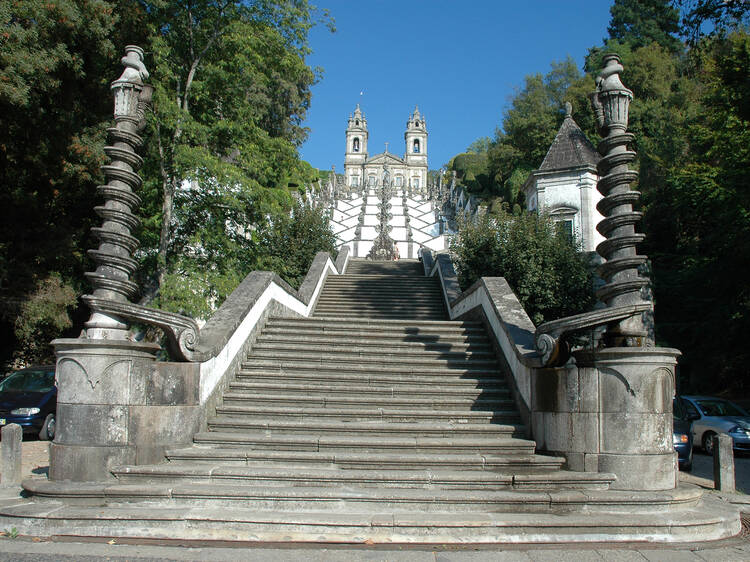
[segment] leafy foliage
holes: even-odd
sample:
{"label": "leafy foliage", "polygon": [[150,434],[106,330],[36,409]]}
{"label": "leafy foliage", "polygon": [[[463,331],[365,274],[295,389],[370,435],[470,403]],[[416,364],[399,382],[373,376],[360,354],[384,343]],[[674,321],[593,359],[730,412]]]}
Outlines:
{"label": "leafy foliage", "polygon": [[[641,225],[647,236],[640,250],[652,259],[657,343],[682,349],[681,372],[687,380],[684,390],[750,392],[750,383],[745,374],[750,355],[743,338],[750,328],[750,294],[747,281],[750,276],[750,195],[747,186],[750,152],[750,57],[747,2],[686,0],[671,4],[664,0],[618,0],[613,4],[609,38],[589,50],[583,76],[564,71],[571,79],[554,82],[540,75],[529,76],[513,102],[489,151],[489,161],[496,185],[504,187],[506,200],[513,200],[516,188],[540,163],[560,123],[555,100],[573,100],[576,121],[591,139],[596,133],[586,97],[594,88],[594,77],[602,67],[603,53],[613,51],[619,54],[625,67],[622,82],[634,92],[628,129],[635,134],[639,180],[634,187],[642,192],[644,218]],[[676,4],[683,10],[682,29],[679,25]],[[686,47],[677,40],[678,33],[691,41]],[[488,243],[482,252],[501,251]]]}
{"label": "leafy foliage", "polygon": [[271,252],[262,246],[259,235],[291,213],[294,191],[301,190],[319,175],[299,159],[297,149],[307,133],[302,125],[316,74],[305,62],[308,32],[321,14],[305,0],[209,1],[173,2],[165,0],[26,0],[0,3],[0,167],[0,271],[0,294],[4,303],[0,333],[10,349],[14,344],[15,320],[25,303],[45,298],[34,293],[37,280],[58,272],[64,286],[81,293],[88,287],[82,272],[90,268],[84,249],[94,246],[88,228],[99,221],[91,208],[104,159],[105,129],[111,124],[112,100],[108,85],[121,71],[118,60],[125,43],[144,45],[155,91],[153,114],[149,115],[144,158],[140,237],[141,282],[150,287],[143,299],[161,307],[204,315]]}
{"label": "leafy foliage", "polygon": [[660,45],[673,54],[682,50],[682,45],[676,35],[679,31],[679,10],[673,7],[670,0],[615,0],[610,10],[611,18],[608,30],[610,39],[630,44],[635,48],[654,43]]}
{"label": "leafy foliage", "polygon": [[22,364],[34,362],[53,362],[54,352],[50,344],[51,340],[73,324],[70,315],[71,310],[76,304],[77,300],[75,292],[72,286],[63,282],[59,274],[54,273],[39,282],[29,298],[25,300],[20,308],[20,312],[15,321],[15,334],[19,344],[14,359]]}
{"label": "leafy foliage", "polygon": [[500,276],[506,278],[521,303],[535,324],[584,311],[593,304],[593,277],[587,259],[548,216],[525,213],[512,215],[501,209],[497,214],[486,214],[478,218],[475,222],[465,221],[460,224],[459,232],[451,244],[460,284],[465,289],[482,276]]}
{"label": "leafy foliage", "polygon": [[588,103],[581,88],[577,89],[578,98],[570,98],[571,86],[583,80],[573,59],[569,58],[562,62],[552,63],[550,72],[545,75],[537,74],[526,77],[524,86],[517,94],[503,117],[502,129],[498,130],[494,141],[488,152],[488,171],[493,182],[493,193],[511,205],[516,204],[523,206],[523,196],[521,188],[530,171],[539,167],[564,117],[563,108],[565,101],[571,101],[576,109],[583,111]]}

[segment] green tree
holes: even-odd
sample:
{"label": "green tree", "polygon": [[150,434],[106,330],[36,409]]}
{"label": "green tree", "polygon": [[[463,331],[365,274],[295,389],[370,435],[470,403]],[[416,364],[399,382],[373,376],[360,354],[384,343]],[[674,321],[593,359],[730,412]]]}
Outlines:
{"label": "green tree", "polygon": [[[89,226],[95,218],[91,203],[95,198],[96,185],[102,181],[99,168],[104,161],[103,147],[106,125],[113,113],[109,83],[113,78],[113,62],[126,42],[142,41],[145,34],[140,31],[144,13],[138,5],[126,0],[25,0],[0,2],[0,184],[0,296],[3,302],[0,326],[5,358],[17,343],[27,350],[29,333],[18,329],[15,320],[31,302],[44,308],[43,298],[53,297],[54,291],[37,291],[36,287],[56,271],[64,287],[72,286],[79,293],[83,286],[83,271],[87,268],[84,248],[92,245],[88,235]],[[45,329],[36,334],[40,344],[36,349],[47,349],[44,339],[58,334]],[[50,326],[63,331],[65,323],[53,322]],[[34,360],[33,354],[26,353],[27,359]]]}
{"label": "green tree", "polygon": [[718,34],[723,35],[730,31],[745,28],[750,24],[750,6],[746,0],[680,0],[676,3],[681,7],[683,15],[681,25],[681,33],[691,45],[695,45],[702,36]]}
{"label": "green tree", "polygon": [[611,18],[608,28],[609,38],[628,43],[634,48],[656,43],[673,53],[682,51],[682,44],[677,36],[680,29],[679,25],[680,17],[679,10],[675,8],[670,0],[615,0],[610,10]]}
{"label": "green tree", "polygon": [[579,84],[583,81],[588,82],[581,74],[571,57],[561,62],[553,62],[547,75],[537,74],[526,76],[524,87],[518,91],[504,115],[502,124],[488,152],[488,171],[494,186],[494,195],[499,196],[511,205],[523,203],[520,189],[529,173],[540,166],[548,149],[554,138],[564,117],[564,101],[572,101],[575,112],[585,112],[589,104],[585,94]]}
{"label": "green tree", "polygon": [[475,222],[463,221],[459,226],[459,231],[451,244],[460,284],[465,289],[482,276],[500,276],[506,279],[531,319],[536,324],[585,311],[593,302],[593,283],[592,272],[587,258],[556,225],[548,216],[526,213],[512,215],[500,209],[497,214],[480,216]]}
{"label": "green tree", "polygon": [[[306,1],[258,2],[199,0],[195,2],[154,4],[149,12],[155,27],[150,44],[154,60],[152,75],[156,89],[153,116],[150,122],[150,150],[147,160],[151,181],[148,186],[147,202],[151,207],[145,233],[160,286],[175,259],[182,264],[191,254],[221,270],[234,265],[233,253],[250,253],[242,259],[246,271],[252,262],[252,229],[267,218],[287,211],[292,204],[288,184],[314,180],[311,168],[300,163],[296,149],[306,135],[301,125],[310,101],[310,88],[316,77],[305,63],[307,32],[312,24],[313,10]],[[159,228],[157,242],[154,229]]]}
{"label": "green tree", "polygon": [[485,137],[481,137],[472,142],[467,149],[467,152],[478,154],[487,153],[490,148],[492,144],[492,139],[486,135]]}

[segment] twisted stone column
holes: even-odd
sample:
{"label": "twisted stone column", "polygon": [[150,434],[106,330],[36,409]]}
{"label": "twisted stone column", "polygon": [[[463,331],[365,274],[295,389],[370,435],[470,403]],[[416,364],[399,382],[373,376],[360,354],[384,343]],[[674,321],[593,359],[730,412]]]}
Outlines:
{"label": "twisted stone column", "polygon": [[[104,204],[95,208],[96,213],[103,219],[102,225],[91,229],[99,241],[99,248],[87,251],[97,265],[96,271],[85,273],[93,288],[93,294],[84,298],[104,299],[119,302],[126,302],[138,292],[138,286],[129,279],[136,269],[138,263],[131,257],[139,242],[130,233],[140,222],[133,212],[140,204],[141,200],[134,192],[140,188],[142,181],[138,173],[143,161],[136,153],[136,149],[141,147],[142,139],[137,133],[142,129],[144,109],[150,102],[153,89],[142,81],[150,76],[143,63],[143,51],[139,47],[131,45],[126,47],[126,55],[121,59],[125,69],[119,79],[112,83],[115,100],[114,110],[115,126],[108,129],[110,144],[103,149],[112,162],[102,167],[108,183],[98,187],[98,193],[104,197]],[[128,337],[127,324],[118,316],[104,311],[89,302],[93,312],[86,325],[88,338],[124,339]]]}
{"label": "twisted stone column", "polygon": [[[597,226],[597,230],[607,239],[598,245],[597,251],[606,261],[600,268],[600,273],[607,283],[597,291],[597,298],[609,308],[647,304],[640,294],[649,280],[640,276],[637,268],[646,262],[646,257],[637,253],[636,244],[642,242],[646,235],[635,232],[635,226],[641,219],[642,213],[633,210],[633,205],[639,201],[640,193],[631,189],[630,184],[637,179],[638,173],[629,166],[636,159],[636,153],[627,149],[627,145],[633,142],[635,135],[627,132],[629,104],[632,99],[632,92],[623,86],[619,74],[623,69],[618,56],[613,54],[605,56],[605,66],[597,80],[597,90],[591,97],[600,133],[604,137],[597,147],[603,157],[598,166],[600,177],[598,189],[604,197],[596,206],[605,218]],[[605,335],[605,345],[636,347],[643,345],[646,334],[642,312],[610,324]]]}

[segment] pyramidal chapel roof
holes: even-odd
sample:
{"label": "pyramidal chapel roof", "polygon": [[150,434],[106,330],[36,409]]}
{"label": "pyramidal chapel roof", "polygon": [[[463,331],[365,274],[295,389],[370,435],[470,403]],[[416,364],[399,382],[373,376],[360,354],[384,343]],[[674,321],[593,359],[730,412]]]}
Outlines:
{"label": "pyramidal chapel roof", "polygon": [[547,171],[586,166],[595,166],[601,158],[592,144],[586,137],[583,132],[573,119],[569,109],[566,105],[566,116],[539,169],[541,171]]}

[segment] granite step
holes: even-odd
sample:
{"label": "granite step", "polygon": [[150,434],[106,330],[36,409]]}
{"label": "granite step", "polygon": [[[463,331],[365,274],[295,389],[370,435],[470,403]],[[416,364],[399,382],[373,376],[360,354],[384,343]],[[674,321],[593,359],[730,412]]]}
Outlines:
{"label": "granite step", "polygon": [[331,408],[335,409],[354,408],[375,408],[414,409],[421,410],[426,409],[437,410],[460,411],[464,409],[468,411],[507,411],[515,407],[515,403],[511,398],[501,399],[496,399],[480,397],[442,396],[424,398],[412,397],[394,397],[386,395],[366,396],[316,396],[301,392],[283,392],[275,394],[268,392],[244,392],[228,391],[224,393],[223,406],[238,404],[273,405],[280,406],[310,408]]}
{"label": "granite step", "polygon": [[497,378],[497,373],[483,377],[461,377],[451,373],[443,375],[422,375],[375,373],[358,373],[334,371],[330,372],[322,372],[318,370],[282,371],[257,369],[259,370],[242,370],[237,373],[236,381],[264,382],[268,381],[275,383],[280,381],[305,384],[314,383],[330,384],[335,383],[343,383],[377,385],[391,385],[395,387],[402,385],[417,385],[421,387],[439,385],[449,392],[463,388],[503,388],[507,383],[504,378]]}
{"label": "granite step", "polygon": [[247,466],[201,463],[166,463],[157,465],[115,467],[112,472],[119,482],[152,484],[168,482],[172,484],[187,482],[197,483],[204,482],[258,486],[332,487],[339,486],[366,488],[406,488],[464,490],[530,490],[575,489],[598,490],[606,489],[614,479],[612,475],[597,473],[554,471],[538,474],[528,474],[482,470],[450,471],[416,470],[412,471],[320,468],[295,468],[287,469],[276,467]]}
{"label": "granite step", "polygon": [[530,456],[534,451],[536,443],[518,438],[461,436],[445,437],[414,437],[389,435],[385,436],[358,435],[354,436],[321,436],[301,434],[285,435],[269,435],[264,432],[227,432],[209,431],[195,434],[194,441],[196,445],[208,444],[226,447],[234,446],[254,450],[331,452],[357,452],[405,454],[468,454],[491,455],[517,455]]}
{"label": "granite step", "polygon": [[248,360],[242,363],[242,370],[251,367],[304,368],[309,367],[320,368],[324,370],[340,367],[346,370],[364,370],[402,372],[431,372],[437,369],[444,368],[458,372],[492,372],[497,370],[497,359],[444,359],[437,357],[429,359],[385,355],[380,357],[375,357],[366,355],[358,356],[341,357],[337,359],[335,354],[322,354],[317,356],[307,353],[301,353],[288,357],[276,357],[272,354],[248,355]]}
{"label": "granite step", "polygon": [[278,379],[273,381],[235,381],[229,384],[228,388],[230,393],[244,392],[280,394],[285,393],[302,393],[312,396],[318,395],[333,396],[340,394],[351,396],[367,397],[371,395],[395,398],[449,396],[471,399],[481,398],[502,398],[507,400],[512,397],[508,386],[494,387],[489,386],[477,387],[453,387],[447,388],[440,385],[418,385],[408,384],[394,385],[339,383],[324,384],[320,383],[301,383]]}
{"label": "granite step", "polygon": [[338,422],[327,420],[316,421],[310,418],[303,420],[270,420],[264,417],[223,415],[210,418],[207,422],[209,431],[219,431],[223,432],[236,431],[241,432],[262,431],[268,434],[308,434],[346,436],[356,436],[367,435],[371,436],[404,435],[424,437],[488,436],[503,437],[523,436],[526,428],[520,424],[496,424],[420,422],[403,423],[375,421],[363,422]]}
{"label": "granite step", "polygon": [[433,421],[445,423],[520,423],[520,417],[516,409],[496,410],[449,410],[389,408],[361,407],[324,407],[302,406],[288,407],[277,404],[226,403],[216,407],[216,415],[233,415],[267,416],[268,420],[285,419],[337,420],[347,422],[360,421],[419,422]]}
{"label": "granite step", "polygon": [[420,352],[424,351],[447,352],[469,352],[492,351],[493,347],[487,339],[469,339],[450,341],[434,341],[424,337],[420,342],[415,338],[411,341],[399,337],[390,339],[376,336],[370,338],[362,337],[354,337],[344,333],[334,336],[317,335],[306,333],[276,334],[263,332],[257,339],[253,349],[265,346],[303,345],[318,347],[329,347],[333,348],[344,347],[355,349],[364,348],[396,350],[406,352]]}
{"label": "granite step", "polygon": [[[175,505],[170,493],[156,500],[135,503],[122,500],[124,494],[120,484],[100,483],[84,486],[73,482],[60,483],[35,480],[28,483],[31,492],[47,501],[19,502],[0,507],[1,528],[16,528],[22,535],[58,537],[62,540],[101,539],[144,537],[154,540],[199,540],[209,545],[225,546],[232,543],[245,548],[248,540],[257,544],[285,542],[325,545],[336,544],[391,545],[395,542],[420,545],[539,543],[598,543],[605,537],[610,542],[624,543],[647,540],[657,543],[688,543],[732,537],[742,530],[738,515],[717,504],[700,504],[701,490],[682,486],[674,491],[620,494],[610,491],[597,491],[548,493],[548,510],[542,513],[515,513],[478,509],[472,512],[424,513],[414,510],[376,510],[360,504],[356,509],[316,511],[262,510],[255,505],[234,502],[231,510],[213,505]],[[69,498],[80,498],[73,504],[62,503]],[[102,505],[107,505],[106,517],[102,517]]]}
{"label": "granite step", "polygon": [[[423,488],[331,486],[292,486],[240,485],[235,482],[211,482],[210,484],[185,482],[145,484],[139,483],[54,484],[49,486],[31,484],[35,494],[41,497],[45,492],[58,497],[64,494],[69,504],[93,505],[104,500],[109,504],[128,503],[137,497],[141,502],[159,501],[187,507],[212,505],[233,509],[250,505],[257,510],[276,510],[297,513],[303,512],[375,510],[387,510],[399,513],[442,514],[465,513],[512,513],[609,512],[632,512],[633,494],[581,489],[544,490],[504,489],[495,490],[477,489],[472,490]],[[673,499],[658,501],[659,494],[645,495],[654,512],[675,504]],[[689,504],[698,505],[698,499],[693,498]]]}
{"label": "granite step", "polygon": [[302,329],[340,330],[383,331],[394,332],[403,332],[415,334],[435,334],[442,333],[451,335],[458,333],[473,333],[486,334],[482,323],[475,321],[465,321],[445,320],[433,321],[411,320],[397,320],[366,318],[361,318],[357,320],[332,318],[328,319],[306,318],[285,318],[271,317],[267,325],[269,329],[276,329],[284,327],[292,327]]}
{"label": "granite step", "polygon": [[404,376],[415,377],[415,383],[423,377],[438,376],[457,379],[464,378],[475,379],[498,378],[499,374],[498,369],[479,368],[472,366],[458,368],[454,366],[436,365],[432,367],[415,365],[395,365],[389,366],[375,365],[366,365],[351,363],[343,363],[334,365],[317,362],[296,362],[290,361],[280,362],[255,360],[257,361],[245,362],[241,365],[241,370],[238,374],[248,375],[254,372],[277,372],[281,377],[287,374],[294,375],[305,373],[319,373],[327,375],[339,373],[349,375],[369,375],[374,378],[381,375]]}
{"label": "granite step", "polygon": [[469,363],[486,366],[496,365],[497,361],[494,352],[488,351],[446,351],[422,349],[415,353],[396,353],[388,347],[379,348],[350,346],[339,349],[335,346],[312,346],[294,342],[284,343],[280,342],[270,343],[256,343],[247,359],[274,359],[283,360],[290,358],[297,360],[316,361],[321,360],[325,361],[346,362],[352,361],[361,362],[376,362],[384,365],[394,363],[411,364],[433,363],[437,365],[447,362],[463,365]]}
{"label": "granite step", "polygon": [[506,455],[450,454],[405,452],[401,453],[353,451],[311,451],[256,449],[202,445],[195,445],[191,447],[169,450],[165,453],[169,462],[214,463],[250,466],[258,466],[326,468],[373,470],[397,470],[407,472],[413,470],[430,470],[434,471],[453,470],[461,471],[470,470],[501,472],[510,472],[521,474],[543,474],[561,469],[563,462],[560,458],[533,454],[529,455]]}

